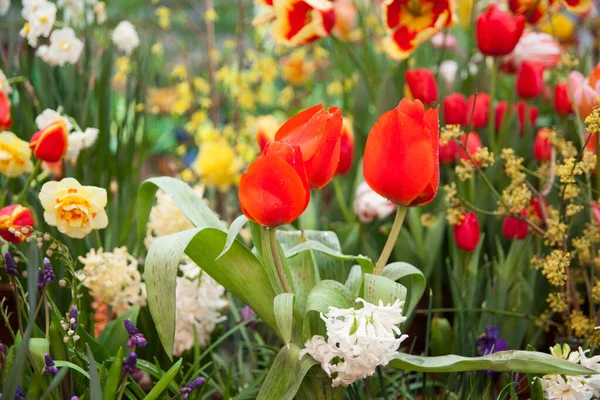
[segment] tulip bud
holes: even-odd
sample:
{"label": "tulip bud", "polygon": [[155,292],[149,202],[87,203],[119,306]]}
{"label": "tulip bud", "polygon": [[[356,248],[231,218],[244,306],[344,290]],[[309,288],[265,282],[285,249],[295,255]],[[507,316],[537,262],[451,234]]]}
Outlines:
{"label": "tulip bud", "polygon": [[453,93],[448,95],[444,98],[442,106],[444,115],[444,123],[447,125],[464,125],[468,124],[467,117],[467,101],[465,96],[461,93]]}
{"label": "tulip bud", "polygon": [[585,150],[594,154],[596,154],[596,135],[595,133],[589,134],[591,133],[586,132],[585,136],[584,136]]}
{"label": "tulip bud", "polygon": [[499,133],[505,117],[507,108],[508,108],[508,103],[505,101],[499,101],[496,105],[495,110],[495,114],[494,121],[496,133]]}
{"label": "tulip bud", "polygon": [[[518,239],[521,240],[528,236],[528,227],[527,223],[519,219],[512,217],[505,217],[503,223],[502,232],[504,237],[510,240]],[[525,209],[523,209],[520,214],[524,217],[528,217]]]}
{"label": "tulip bud", "polygon": [[33,231],[34,221],[31,213],[29,209],[17,204],[0,208],[0,236],[5,240],[15,244],[22,243]]}
{"label": "tulip bud", "polygon": [[0,91],[0,132],[4,131],[9,129],[11,125],[11,105],[9,100],[7,96],[4,92]]}
{"label": "tulip bud", "polygon": [[348,118],[343,118],[343,125],[340,144],[340,160],[336,171],[336,175],[345,175],[350,169],[352,165],[354,154],[354,136],[352,123]]}
{"label": "tulip bud", "polygon": [[539,129],[536,135],[533,148],[534,157],[540,162],[549,161],[551,160],[552,145],[550,141],[552,130],[547,128]]}
{"label": "tulip bud", "polygon": [[69,134],[66,125],[63,120],[58,119],[44,129],[38,131],[31,139],[29,145],[32,150],[35,157],[41,160],[49,162],[57,162],[63,157],[67,150],[68,144],[68,136]]}
{"label": "tulip bud", "polygon": [[267,115],[258,117],[256,123],[256,140],[259,147],[262,152],[266,144],[274,140],[275,135],[281,124],[279,122],[273,115]]}
{"label": "tulip bud", "polygon": [[542,91],[544,86],[543,75],[544,68],[543,64],[527,60],[522,63],[517,75],[516,84],[516,90],[519,97],[529,99],[537,97]]}
{"label": "tulip bud", "polygon": [[[535,128],[539,111],[538,107],[530,105],[522,101],[513,106],[514,109],[516,107],[519,124],[519,133],[522,137],[525,132],[527,126],[527,129]],[[530,118],[526,121],[526,114]]]}
{"label": "tulip bud", "polygon": [[522,15],[514,16],[509,13],[497,8],[495,4],[490,4],[487,10],[478,16],[476,23],[476,35],[478,47],[481,53],[487,56],[503,56],[511,53],[517,44],[523,32],[525,25],[525,19]]}
{"label": "tulip bud", "polygon": [[412,100],[419,100],[425,104],[433,104],[437,99],[437,84],[433,74],[429,69],[423,68],[417,69],[407,70],[405,74],[405,97],[406,97]]}
{"label": "tulip bud", "polygon": [[[476,95],[472,95],[468,98],[467,107],[467,116],[466,125],[471,122],[473,129],[479,129],[485,126],[488,122],[488,118],[490,98],[488,94],[481,92]],[[475,108],[473,106],[475,102]]]}
{"label": "tulip bud", "polygon": [[246,173],[241,176],[238,193],[242,211],[249,219],[265,227],[275,228],[280,225],[291,223],[301,215],[307,207],[310,199],[310,189],[300,148],[285,142],[272,142],[266,146],[261,156],[250,165]]}
{"label": "tulip bud", "polygon": [[411,101],[407,99],[402,99],[397,108],[383,114],[371,129],[367,139],[363,161],[363,170],[365,180],[374,191],[398,205],[403,206],[416,206],[428,203],[436,196],[439,184],[439,131],[438,108],[425,110],[423,105],[419,100]]}
{"label": "tulip bud", "polygon": [[467,153],[463,148],[459,146],[459,150],[458,150],[460,158],[466,160],[470,160],[469,155],[473,156],[476,153],[483,147],[483,145],[479,135],[475,132],[471,132],[463,135],[460,139],[461,143],[466,147]]}
{"label": "tulip bud", "polygon": [[568,115],[574,112],[570,96],[567,82],[561,82],[556,85],[554,93],[554,108],[556,112],[560,115]]}
{"label": "tulip bud", "polygon": [[459,151],[459,147],[455,140],[449,140],[445,145],[440,144],[439,151],[439,159],[441,164],[453,164],[456,160],[457,155]]}
{"label": "tulip bud", "polygon": [[593,216],[595,221],[598,226],[600,226],[600,204],[596,202],[592,201],[590,204],[592,211]]}
{"label": "tulip bud", "polygon": [[468,212],[463,214],[462,219],[458,224],[454,225],[453,230],[455,240],[458,248],[465,251],[470,252],[475,251],[480,239],[480,227],[477,216],[474,212]]}
{"label": "tulip bud", "polygon": [[275,141],[286,141],[293,145],[298,145],[305,164],[310,186],[315,189],[319,189],[325,186],[334,176],[340,159],[341,135],[343,124],[342,114],[340,109],[336,107],[327,110],[321,105],[317,105],[301,112],[284,123],[275,135]]}

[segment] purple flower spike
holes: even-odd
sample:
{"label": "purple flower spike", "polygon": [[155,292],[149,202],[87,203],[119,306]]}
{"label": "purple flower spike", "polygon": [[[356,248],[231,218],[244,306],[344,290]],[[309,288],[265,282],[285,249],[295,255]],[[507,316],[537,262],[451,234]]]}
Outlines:
{"label": "purple flower spike", "polygon": [[[508,350],[509,348],[507,341],[505,339],[498,337],[499,331],[498,326],[488,326],[485,331],[478,339],[476,343],[478,349],[479,355],[483,356],[502,351]],[[486,374],[491,375],[497,374],[496,372],[489,370],[485,370]]]}
{"label": "purple flower spike", "polygon": [[15,393],[15,400],[24,400],[25,398],[25,394],[23,390],[20,385],[17,385],[17,389]]}
{"label": "purple flower spike", "polygon": [[[255,313],[247,304],[241,311],[242,322],[255,317]],[[248,328],[252,330],[256,330],[257,326],[256,321],[252,321],[247,324]]]}
{"label": "purple flower spike", "polygon": [[18,276],[18,273],[17,266],[12,256],[9,252],[6,252],[4,256],[5,258],[5,265],[7,274],[11,276]]}
{"label": "purple flower spike", "polygon": [[181,394],[183,394],[182,399],[183,400],[188,400],[189,396],[192,392],[203,384],[205,380],[203,377],[199,377],[194,380],[189,382],[186,386],[181,388],[179,392]]}
{"label": "purple flower spike", "polygon": [[48,258],[44,258],[43,262],[44,266],[44,270],[40,269],[38,271],[38,287],[40,290],[45,288],[48,285],[55,279],[55,275],[51,264]]}
{"label": "purple flower spike", "polygon": [[[78,312],[76,307],[74,305],[71,309],[69,316],[69,322],[71,329],[71,330],[76,331],[77,327],[78,319]],[[74,323],[73,321],[74,319]]]}
{"label": "purple flower spike", "polygon": [[55,367],[55,363],[52,359],[49,354],[45,354],[44,358],[45,360],[45,366],[44,368],[45,372],[51,375],[56,375],[59,371],[57,367]]}
{"label": "purple flower spike", "polygon": [[147,345],[147,341],[144,336],[134,325],[129,318],[124,319],[124,324],[130,339],[127,344],[127,347],[130,348],[133,346],[139,347],[143,347]]}
{"label": "purple flower spike", "polygon": [[79,397],[75,396],[74,396],[69,400],[79,400]]}
{"label": "purple flower spike", "polygon": [[128,356],[123,363],[123,373],[126,374],[132,374],[136,369],[137,361],[137,357],[136,353],[132,352]]}

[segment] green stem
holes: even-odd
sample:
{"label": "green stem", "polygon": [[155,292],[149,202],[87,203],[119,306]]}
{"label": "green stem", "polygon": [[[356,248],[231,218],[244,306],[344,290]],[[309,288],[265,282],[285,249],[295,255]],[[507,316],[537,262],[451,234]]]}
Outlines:
{"label": "green stem", "polygon": [[33,181],[40,171],[41,165],[42,160],[37,159],[34,169],[30,175],[27,181],[18,198],[17,203],[24,205],[26,202],[27,195],[30,187]]}
{"label": "green stem", "polygon": [[21,305],[16,279],[14,276],[11,276],[11,284],[12,282],[15,298],[15,303],[17,311],[17,317],[18,321],[19,331],[19,333],[20,331],[22,338],[24,334],[23,330],[23,326],[21,310]]}
{"label": "green stem", "polygon": [[421,310],[415,310],[415,314],[427,315],[430,311],[431,313],[460,312],[475,312],[488,313],[506,316],[511,317],[527,319],[531,321],[539,321],[546,322],[551,325],[555,326],[560,327],[561,325],[555,322],[546,320],[537,316],[524,313],[519,313],[502,310],[486,308],[434,308],[430,310],[419,309]]}
{"label": "green stem", "polygon": [[374,270],[372,275],[380,275],[390,256],[401,230],[408,208],[400,206],[398,206],[394,222],[391,230],[383,250],[377,262]]}
{"label": "green stem", "polygon": [[496,154],[498,150],[497,147],[495,129],[495,120],[494,103],[496,94],[497,78],[498,64],[498,60],[494,57],[492,66],[490,72],[490,98],[488,114],[488,138],[492,147],[492,151]]}
{"label": "green stem", "polygon": [[291,287],[287,279],[280,256],[278,243],[276,237],[276,229],[268,229],[269,240],[274,262],[276,269],[278,275],[284,290],[283,292],[292,293]]}
{"label": "green stem", "polygon": [[354,219],[345,202],[344,199],[343,191],[338,179],[334,179],[333,182],[334,189],[337,203],[347,223],[352,223]]}

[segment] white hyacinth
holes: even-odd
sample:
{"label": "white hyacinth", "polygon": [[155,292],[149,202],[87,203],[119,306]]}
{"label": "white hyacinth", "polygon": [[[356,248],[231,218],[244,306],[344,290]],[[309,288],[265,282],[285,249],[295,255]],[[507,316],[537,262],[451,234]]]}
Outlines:
{"label": "white hyacinth", "polygon": [[96,141],[98,137],[99,131],[97,128],[88,128],[83,131],[75,131],[69,135],[68,146],[65,158],[72,161],[76,160],[82,150],[90,148]]}
{"label": "white hyacinth", "polygon": [[227,318],[221,314],[221,310],[229,305],[228,301],[224,298],[225,289],[205,273],[201,273],[200,268],[194,263],[189,261],[179,267],[184,274],[183,278],[178,276],[176,287],[176,326],[175,331],[174,354],[178,356],[193,347],[195,339],[201,347],[207,346],[211,334],[218,323]]}
{"label": "white hyacinth", "polygon": [[48,46],[44,45],[39,47],[36,54],[51,66],[62,66],[66,63],[76,64],[82,53],[84,46],[83,42],[77,38],[73,29],[66,26],[66,28],[54,30],[50,36],[50,45]]}
{"label": "white hyacinth", "polygon": [[[544,394],[544,398],[550,400],[587,400],[600,397],[600,376],[596,375],[586,376],[564,376],[556,374],[550,374],[539,378]],[[570,347],[565,344],[561,347],[559,344],[551,349],[551,353],[556,356],[581,365],[592,370],[600,372],[600,356],[594,356],[589,359],[586,355],[590,350],[583,350],[580,346],[578,352],[570,352]]]}
{"label": "white hyacinth", "polygon": [[39,36],[40,37],[48,37],[56,21],[57,6],[53,3],[45,0],[43,1],[28,1],[24,2],[23,15],[27,22],[20,32],[22,37],[27,39],[29,45],[33,47],[37,46]]}
{"label": "white hyacinth", "polygon": [[392,202],[379,195],[370,188],[367,183],[362,181],[357,188],[354,204],[354,210],[361,222],[366,223],[373,221],[375,219],[383,219],[390,215],[395,211],[396,207]]}
{"label": "white hyacinth", "polygon": [[121,21],[114,30],[112,34],[112,39],[117,48],[127,54],[128,56],[139,46],[140,42],[138,34],[134,26],[131,22],[127,21]]}
{"label": "white hyacinth", "polygon": [[397,357],[400,344],[406,339],[407,335],[403,335],[397,325],[406,320],[402,313],[402,308],[404,301],[396,300],[393,304],[385,306],[380,299],[379,305],[369,303],[363,299],[359,298],[355,301],[364,304],[362,309],[339,309],[331,306],[327,315],[321,314],[321,318],[325,321],[327,332],[327,338],[318,335],[314,336],[305,344],[306,348],[301,351],[299,357],[308,354],[321,364],[322,369],[331,377],[335,374],[332,386],[347,386],[357,380],[362,379],[375,373],[377,366],[384,366]]}
{"label": "white hyacinth", "polygon": [[62,114],[57,111],[50,109],[46,109],[36,117],[35,121],[38,128],[40,130],[44,129],[49,126],[53,123],[58,120],[62,120],[65,124],[69,132],[74,128],[68,116]]}

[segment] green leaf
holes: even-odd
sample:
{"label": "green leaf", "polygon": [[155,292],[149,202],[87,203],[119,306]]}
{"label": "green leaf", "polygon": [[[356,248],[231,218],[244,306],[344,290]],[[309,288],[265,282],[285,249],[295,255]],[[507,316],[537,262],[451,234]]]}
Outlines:
{"label": "green leaf", "polygon": [[402,262],[395,262],[385,266],[381,275],[395,281],[401,280],[402,285],[406,287],[408,292],[408,296],[407,303],[404,307],[405,311],[405,315],[409,316],[417,305],[424,292],[426,285],[425,277],[419,269],[410,264]]}
{"label": "green leaf", "polygon": [[169,385],[177,375],[182,365],[183,359],[179,359],[161,378],[154,386],[152,389],[144,399],[145,400],[153,400],[158,399],[161,394],[167,389]]}
{"label": "green leaf", "polygon": [[20,341],[9,370],[5,380],[4,381],[5,383],[3,387],[3,398],[8,399],[14,399],[17,385],[21,382],[25,366],[29,342],[33,328],[31,321],[25,331],[22,340],[19,335],[18,335],[13,346],[17,346],[17,339]]}
{"label": "green leaf", "polygon": [[146,259],[144,274],[148,296],[148,305],[160,339],[167,354],[172,357],[175,329],[175,295],[177,271],[181,257],[184,252],[210,276],[254,310],[270,328],[279,333],[273,312],[273,302],[275,295],[264,268],[250,250],[238,241],[234,241],[229,251],[216,261],[216,258],[223,249],[227,234],[222,230],[211,228],[197,228],[167,236],[157,238],[153,242]]}
{"label": "green leaf", "polygon": [[148,179],[141,184],[138,192],[136,209],[137,215],[138,244],[140,246],[145,234],[150,211],[155,201],[155,195],[158,189],[160,189],[169,194],[177,206],[186,217],[197,227],[211,227],[219,229],[225,229],[224,224],[208,206],[204,200],[200,198],[192,188],[180,180],[170,177],[157,177]]}
{"label": "green leaf", "polygon": [[[270,283],[276,294],[280,294],[285,292],[283,285],[279,276],[275,262],[271,243],[273,231],[267,228],[261,227],[261,240],[262,248],[260,249],[262,261]],[[278,253],[278,257],[281,262],[284,273],[293,291],[294,291],[294,283],[281,246],[277,243],[276,245]]]}
{"label": "green leaf", "polygon": [[229,229],[224,249],[217,258],[217,260],[229,250],[238,236],[240,231],[243,227],[248,221],[248,219],[245,215],[241,215],[235,219],[232,223]]}
{"label": "green leaf", "polygon": [[292,341],[294,304],[295,295],[291,293],[283,293],[276,296],[274,300],[274,311],[277,324],[283,340],[286,345]]}
{"label": "green leaf", "polygon": [[444,355],[451,352],[454,340],[454,333],[451,324],[446,318],[438,317],[433,317],[431,324],[431,350],[434,355]]}
{"label": "green leaf", "polygon": [[52,393],[61,383],[67,374],[69,370],[65,368],[60,370],[59,371],[53,378],[50,384],[40,399],[40,400],[44,400],[49,397]]}
{"label": "green leaf", "polygon": [[483,370],[489,370],[503,372],[516,372],[538,374],[592,375],[597,373],[578,364],[544,353],[527,351],[511,350],[480,357],[465,357],[454,355],[450,355],[434,357],[424,357],[400,353],[397,359],[390,362],[391,366],[402,370],[422,372],[459,372]]}
{"label": "green leaf", "polygon": [[50,353],[49,348],[49,342],[44,338],[31,338],[29,342],[29,349],[33,356],[35,361],[38,366],[41,370],[45,364],[44,355]]}
{"label": "green leaf", "polygon": [[348,308],[352,307],[355,301],[355,297],[346,286],[336,281],[324,280],[319,283],[308,295],[302,334],[304,342],[316,334],[325,334],[323,325],[318,313],[328,314],[329,307],[344,308]]}
{"label": "green leaf", "polygon": [[304,251],[312,250],[324,253],[334,258],[342,260],[349,260],[356,261],[362,268],[364,272],[371,272],[374,267],[372,261],[368,257],[360,255],[356,256],[346,255],[319,242],[313,240],[309,240],[305,242],[285,251],[286,258],[289,258]]}
{"label": "green leaf", "polygon": [[55,366],[59,368],[64,367],[78,372],[84,376],[88,379],[90,379],[90,375],[84,369],[77,365],[67,361],[59,360],[55,360]]}
{"label": "green leaf", "polygon": [[125,346],[129,339],[129,336],[124,325],[124,319],[129,318],[135,326],[136,325],[139,312],[139,307],[135,306],[128,310],[107,325],[98,338],[98,343],[100,344],[112,355],[116,354],[120,349],[120,348]]}
{"label": "green leaf", "polygon": [[275,359],[262,385],[256,400],[267,400],[271,399],[286,400],[292,400],[298,391],[303,380],[310,368],[318,364],[313,358],[307,355],[299,359],[299,354],[301,350],[298,346],[293,345],[282,347]]}
{"label": "green leaf", "polygon": [[121,379],[123,362],[123,349],[124,348],[120,347],[108,373],[108,377],[104,386],[105,390],[104,395],[104,400],[111,400],[116,398],[116,395],[119,388],[119,384]]}
{"label": "green leaf", "polygon": [[384,305],[393,304],[398,299],[403,302],[406,297],[407,290],[403,285],[399,284],[388,278],[381,276],[369,274],[364,274],[364,281],[363,298],[367,301],[374,304],[378,304],[381,299]]}
{"label": "green leaf", "polygon": [[90,400],[101,400],[103,399],[101,383],[98,372],[95,360],[94,361],[93,355],[89,346],[86,346],[89,365],[89,369],[90,373],[89,377],[90,381]]}
{"label": "green leaf", "polygon": [[347,279],[345,285],[357,298],[359,295],[363,279],[363,274],[360,265],[354,265],[351,269]]}

